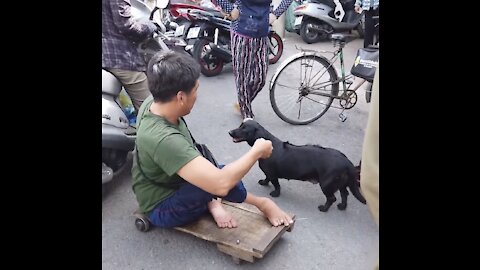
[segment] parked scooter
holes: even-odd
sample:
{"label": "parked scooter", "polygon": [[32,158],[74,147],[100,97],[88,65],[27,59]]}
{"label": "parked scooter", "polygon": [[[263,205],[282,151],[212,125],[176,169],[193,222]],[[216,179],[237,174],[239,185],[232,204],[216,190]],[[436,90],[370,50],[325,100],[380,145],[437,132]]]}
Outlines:
{"label": "parked scooter", "polygon": [[208,77],[220,74],[223,68],[224,64],[232,62],[232,59],[230,49],[230,27],[231,21],[212,12],[201,10],[193,9],[189,11],[190,17],[194,19],[194,23],[190,28],[186,36],[187,44],[193,45],[192,56],[200,65],[201,71],[202,74]]}
{"label": "parked scooter", "polygon": [[[169,12],[169,16],[171,20],[177,24],[180,28],[176,28],[176,32],[186,36],[190,28],[194,23],[195,19],[190,15],[190,10],[201,10],[209,12],[218,17],[224,17],[228,14],[223,13],[221,10],[213,9],[203,6],[185,3],[172,3],[168,5]],[[187,46],[186,50],[191,54],[193,53],[193,43],[191,43],[191,46]]]}
{"label": "parked scooter", "polygon": [[294,28],[306,43],[315,43],[315,42],[327,40],[331,34],[356,30],[358,31],[360,38],[362,38],[364,33],[364,14],[359,14],[355,12],[354,7],[355,0],[306,0],[294,10],[295,19]]}
{"label": "parked scooter", "polygon": [[[122,89],[122,85],[114,75],[107,71],[102,69],[102,195],[105,189],[105,184],[111,181],[115,172],[117,172],[126,164],[128,152],[132,151],[135,145],[136,131],[135,127],[131,126],[128,118],[119,101],[119,96]],[[132,16],[139,19],[146,17],[154,21],[158,27],[158,31],[153,36],[138,44],[138,50],[144,58],[147,63],[154,54],[161,50],[170,50],[169,46],[183,46],[181,50],[183,51],[186,44],[183,39],[179,38],[170,37],[166,34],[166,28],[157,13],[168,5],[169,0],[158,0],[156,7],[152,10],[141,1],[137,0],[131,0],[132,10]]]}
{"label": "parked scooter", "polygon": [[[224,65],[232,61],[231,46],[231,21],[220,13],[197,9],[189,9],[189,16],[195,21],[190,27],[186,35],[187,44],[186,49],[193,47],[192,55],[200,64],[202,74],[208,77],[220,74]],[[269,64],[274,64],[279,60],[283,52],[283,42],[280,36],[271,27],[268,35],[269,39]]]}

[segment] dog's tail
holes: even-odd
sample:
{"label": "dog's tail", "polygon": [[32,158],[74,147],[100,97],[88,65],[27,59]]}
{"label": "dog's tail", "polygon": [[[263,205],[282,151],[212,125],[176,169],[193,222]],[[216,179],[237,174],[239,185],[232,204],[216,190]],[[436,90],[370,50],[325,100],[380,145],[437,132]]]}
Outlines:
{"label": "dog's tail", "polygon": [[360,187],[361,173],[361,161],[360,159],[359,165],[355,166],[356,174],[356,178],[358,186]]}
{"label": "dog's tail", "polygon": [[356,168],[361,166],[359,164],[359,166],[351,168],[349,171],[350,171],[350,180],[348,184],[350,190],[355,198],[361,202],[361,203],[366,204],[366,201],[362,194],[361,194],[359,186],[359,179],[360,171],[359,167],[358,169]]}

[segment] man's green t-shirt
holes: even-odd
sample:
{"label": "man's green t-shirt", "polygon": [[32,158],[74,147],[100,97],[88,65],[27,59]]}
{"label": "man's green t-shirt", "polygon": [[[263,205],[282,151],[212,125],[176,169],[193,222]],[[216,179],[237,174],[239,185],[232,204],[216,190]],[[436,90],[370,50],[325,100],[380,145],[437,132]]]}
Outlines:
{"label": "man's green t-shirt", "polygon": [[175,189],[157,185],[152,180],[159,183],[177,183],[183,179],[175,173],[182,167],[200,154],[194,145],[189,132],[184,122],[180,118],[178,126],[172,124],[165,119],[157,115],[151,113],[149,109],[153,99],[149,97],[143,103],[139,110],[137,121],[137,132],[136,145],[141,168],[145,174],[149,179],[145,178],[138,167],[137,157],[134,153],[132,172],[133,184],[132,188],[138,200],[140,212],[147,213],[153,210],[157,204],[174,193]]}

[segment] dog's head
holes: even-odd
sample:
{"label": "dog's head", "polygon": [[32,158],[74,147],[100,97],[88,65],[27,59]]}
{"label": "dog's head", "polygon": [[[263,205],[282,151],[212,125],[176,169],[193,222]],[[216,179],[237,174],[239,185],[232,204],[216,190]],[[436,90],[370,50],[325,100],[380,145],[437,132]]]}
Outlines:
{"label": "dog's head", "polygon": [[228,132],[231,137],[232,137],[234,142],[236,143],[240,142],[245,141],[251,146],[255,143],[256,139],[261,138],[265,138],[266,135],[264,131],[265,129],[257,122],[250,118],[246,118],[239,127]]}

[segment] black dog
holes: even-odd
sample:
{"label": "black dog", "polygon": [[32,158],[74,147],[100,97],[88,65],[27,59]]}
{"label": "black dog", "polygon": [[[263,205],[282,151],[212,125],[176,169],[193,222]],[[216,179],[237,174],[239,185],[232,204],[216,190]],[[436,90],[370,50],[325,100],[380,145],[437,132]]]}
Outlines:
{"label": "black dog", "polygon": [[280,186],[277,178],[301,180],[319,184],[327,199],[325,205],[318,206],[319,211],[326,212],[336,199],[334,193],[339,190],[341,195],[341,203],[337,205],[338,209],[342,210],[346,209],[348,192],[347,187],[358,200],[364,204],[367,204],[359,189],[357,182],[357,170],[350,160],[340,151],[330,148],[326,148],[316,145],[311,145],[297,146],[280,140],[267,131],[267,130],[254,120],[248,119],[241,124],[239,128],[229,131],[229,134],[235,143],[245,141],[252,147],[256,139],[263,138],[272,141],[273,149],[272,155],[268,158],[259,160],[259,166],[266,176],[266,179],[257,181],[260,185],[267,185],[271,181],[276,189],[269,194],[277,198],[280,194]]}

